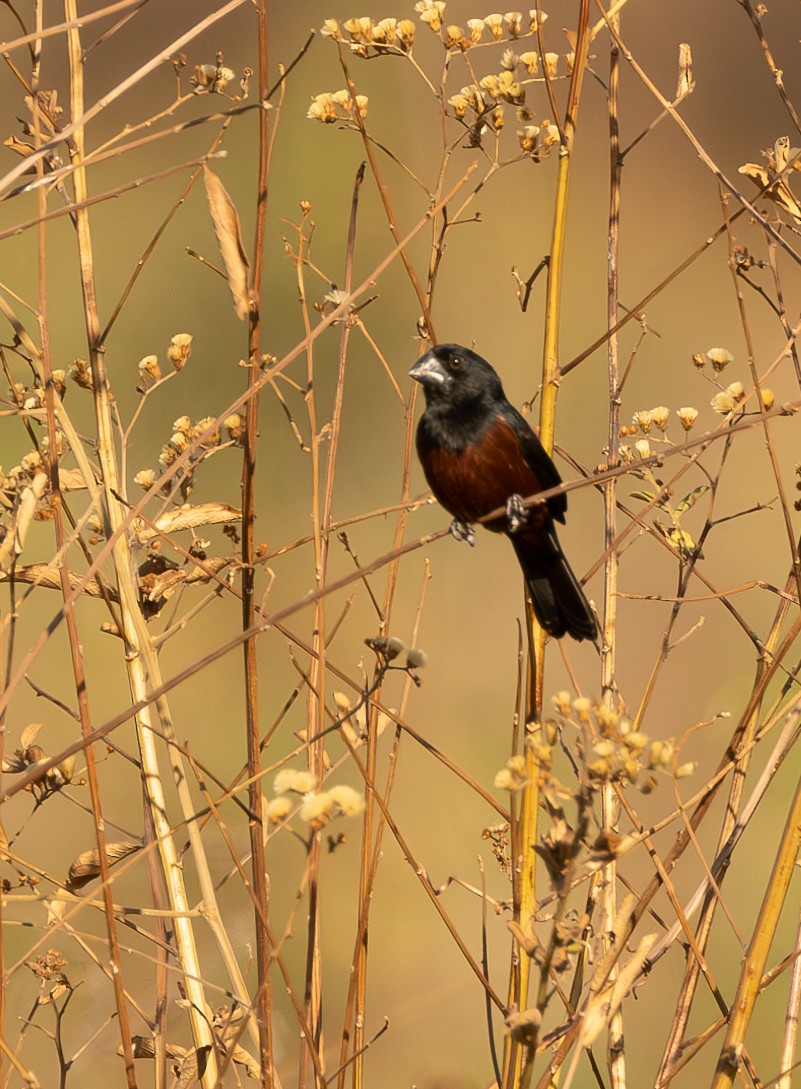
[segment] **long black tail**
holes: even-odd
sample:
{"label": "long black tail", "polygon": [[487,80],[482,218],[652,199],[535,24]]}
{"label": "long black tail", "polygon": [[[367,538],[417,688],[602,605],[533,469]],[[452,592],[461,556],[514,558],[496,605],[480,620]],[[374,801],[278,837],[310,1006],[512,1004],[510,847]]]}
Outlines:
{"label": "long black tail", "polygon": [[577,640],[596,640],[598,632],[594,615],[579,583],[564,555],[553,530],[548,539],[548,547],[544,550],[542,538],[533,540],[525,534],[517,534],[510,537],[525,577],[536,618],[543,629],[551,636],[559,639],[566,634]]}

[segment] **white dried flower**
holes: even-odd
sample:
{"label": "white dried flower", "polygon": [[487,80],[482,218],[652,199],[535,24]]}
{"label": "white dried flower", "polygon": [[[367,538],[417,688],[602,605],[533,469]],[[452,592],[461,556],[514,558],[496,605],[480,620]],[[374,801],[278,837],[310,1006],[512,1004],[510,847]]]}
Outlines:
{"label": "white dried flower", "polygon": [[341,32],[339,24],[336,19],[328,18],[330,19],[325,19],[320,31],[323,36],[330,37],[337,41],[341,40]]}
{"label": "white dried flower", "polygon": [[521,58],[511,49],[504,50],[501,60],[502,68],[509,72],[514,72]]}
{"label": "white dried flower", "polygon": [[647,459],[651,454],[650,444],[648,439],[643,438],[637,441],[634,445],[639,456],[643,459]]}
{"label": "white dried flower", "polygon": [[473,44],[477,44],[481,39],[485,27],[484,20],[475,18],[467,19],[467,25],[471,40]]}
{"label": "white dried flower", "polygon": [[463,94],[455,94],[448,100],[448,104],[453,109],[455,118],[463,118],[466,114],[469,107],[468,99]]}
{"label": "white dried flower", "polygon": [[176,371],[181,370],[185,365],[191,353],[191,347],[193,339],[191,334],[183,333],[174,335],[171,339],[170,345],[167,350],[167,357]]}
{"label": "white dried flower", "polygon": [[517,134],[522,152],[527,154],[536,150],[537,145],[537,141],[540,131],[539,127],[535,125],[527,125],[523,130],[518,130]]}
{"label": "white dried flower", "polygon": [[316,776],[309,771],[293,768],[283,768],[277,774],[273,783],[273,789],[276,794],[291,792],[301,794],[306,794],[314,790],[317,784]]}
{"label": "white dried flower", "polygon": [[665,432],[669,419],[669,410],[667,406],[658,406],[650,410],[650,414],[651,423],[655,425],[661,431]]}
{"label": "white dried flower", "polygon": [[134,482],[144,490],[146,491],[150,489],[154,483],[156,478],[155,473],[152,469],[143,469],[134,476]]}
{"label": "white dried flower", "polygon": [[172,427],[174,431],[179,431],[187,435],[192,429],[191,421],[188,415],[183,415],[173,422]]}
{"label": "white dried flower", "polygon": [[694,424],[699,414],[697,409],[689,406],[685,406],[675,410],[685,431],[689,431]]}
{"label": "white dried flower", "polygon": [[330,793],[324,791],[316,794],[307,794],[300,809],[299,814],[301,820],[309,824],[316,829],[325,825],[334,815],[335,805]]}
{"label": "white dried flower", "polygon": [[267,805],[267,815],[269,820],[276,823],[284,820],[289,816],[294,804],[291,798],[287,795],[282,795],[270,800]]}
{"label": "white dried flower", "polygon": [[737,403],[743,400],[745,394],[743,384],[737,380],[729,385],[726,390]]}
{"label": "white dried flower", "polygon": [[565,690],[561,690],[554,695],[551,701],[556,711],[561,715],[567,717],[570,715],[572,702],[570,693]]}
{"label": "white dried flower", "polygon": [[529,75],[532,76],[536,76],[539,68],[539,54],[535,51],[528,51],[520,54],[520,60],[525,66]]}
{"label": "white dried flower", "polygon": [[542,25],[549,17],[547,13],[543,12],[538,13],[537,9],[529,9],[530,31],[535,34],[539,26]]}
{"label": "white dried flower", "polygon": [[415,5],[415,11],[417,11],[421,20],[429,25],[431,30],[438,33],[442,26],[442,18],[446,5],[442,0],[420,0]]}
{"label": "white dried flower", "polygon": [[496,40],[500,40],[504,37],[503,22],[503,15],[499,13],[495,13],[485,17],[483,21]]}
{"label": "white dried flower", "polygon": [[245,428],[245,417],[239,413],[235,413],[224,419],[224,425],[228,433],[230,439],[234,441],[238,441],[242,438]]}
{"label": "white dried flower", "polygon": [[504,16],[504,21],[512,37],[517,37],[522,32],[523,22],[523,17],[522,12],[517,11],[515,12],[507,12]]}
{"label": "white dried flower", "polygon": [[308,110],[306,115],[307,119],[317,120],[328,124],[336,122],[337,118],[337,114],[333,97],[330,92],[325,92],[312,97],[312,103]]}
{"label": "white dried flower", "polygon": [[544,56],[544,60],[545,72],[550,79],[556,78],[557,74],[559,58],[559,53],[547,52]]}
{"label": "white dried flower", "polygon": [[712,364],[716,372],[722,371],[727,366],[734,361],[734,356],[727,350],[723,348],[709,348],[706,353],[707,358]]}
{"label": "white dried flower", "polygon": [[157,356],[153,355],[147,355],[138,363],[138,370],[152,379],[156,380],[160,378],[162,373]]}
{"label": "white dried flower", "polygon": [[633,414],[632,421],[632,425],[646,434],[650,431],[652,420],[650,411],[646,410],[641,410]]}
{"label": "white dried flower", "polygon": [[764,387],[761,390],[761,400],[763,408],[767,411],[771,409],[775,402],[775,395],[772,389]]}
{"label": "white dried flower", "polygon": [[727,415],[735,406],[735,400],[728,392],[722,391],[715,395],[710,402],[712,407],[715,412],[721,415]]}
{"label": "white dried flower", "polygon": [[398,20],[397,27],[397,34],[403,48],[407,50],[411,49],[415,38],[416,30],[416,26],[413,20],[407,19]]}
{"label": "white dried flower", "polygon": [[344,818],[356,816],[364,810],[365,804],[363,795],[348,785],[338,785],[329,789],[328,794]]}

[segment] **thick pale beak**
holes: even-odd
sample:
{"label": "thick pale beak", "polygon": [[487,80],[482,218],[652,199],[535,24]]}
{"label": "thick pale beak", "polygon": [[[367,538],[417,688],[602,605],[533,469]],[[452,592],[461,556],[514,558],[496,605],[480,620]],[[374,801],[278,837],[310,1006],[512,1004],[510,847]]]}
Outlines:
{"label": "thick pale beak", "polygon": [[409,372],[410,376],[425,387],[437,388],[445,385],[448,375],[441,363],[432,352],[428,352],[416,362]]}

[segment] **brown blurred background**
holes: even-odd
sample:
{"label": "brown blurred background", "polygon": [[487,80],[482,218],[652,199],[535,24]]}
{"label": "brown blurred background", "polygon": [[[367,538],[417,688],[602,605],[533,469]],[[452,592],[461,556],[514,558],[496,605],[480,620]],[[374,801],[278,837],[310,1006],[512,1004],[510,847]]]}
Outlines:
{"label": "brown blurred background", "polygon": [[[447,538],[407,556],[401,565],[391,633],[408,642],[427,561],[432,569],[418,642],[430,659],[405,711],[410,724],[487,788],[510,754],[523,601],[518,570],[506,540],[480,534],[474,551]],[[370,926],[369,1036],[389,1017],[390,1030],[367,1055],[368,1084],[386,1089],[477,1089],[491,1081],[482,995],[388,832]],[[123,421],[136,409],[137,362],[183,331],[194,336],[188,368],[146,407],[128,450],[128,477],[156,462],[175,417],[217,415],[244,390],[247,341],[224,282],[185,252],[188,246],[216,265],[220,259],[200,184],[165,232],[108,341],[107,359]],[[535,398],[540,380],[545,276],[539,277],[523,314],[511,270],[527,278],[549,249],[557,161],[555,152],[542,162],[511,161],[479,192],[466,214],[481,216],[450,231],[432,308],[438,338],[472,344],[496,366],[515,404]],[[306,272],[310,303],[343,282],[346,231],[354,176],[365,153],[358,133],[306,120],[311,96],[345,86],[334,43],[317,34],[270,119],[277,126],[270,184],[264,291],[265,349],[280,359],[303,338],[296,274],[283,240],[296,244],[301,200],[311,203],[314,262],[329,282]],[[691,44],[696,89],[679,110],[712,161],[751,198],[756,190],[736,171],[785,134],[800,145],[743,7],[731,0],[664,3],[630,0],[621,13],[621,36],[666,98],[675,95],[679,43]],[[622,418],[657,405],[698,407],[697,433],[717,426],[709,379],[692,365],[692,354],[720,345],[736,357],[724,376],[752,388],[724,236],[645,308],[648,329],[623,392]],[[633,308],[723,221],[718,183],[673,120],[666,118],[626,156],[622,179],[620,299]],[[684,605],[673,640],[704,623],[670,653],[641,727],[652,737],[674,737],[724,711],[732,715],[694,734],[683,757],[700,765],[679,791],[692,794],[714,768],[751,687],[756,648],[717,600]],[[595,39],[581,103],[570,198],[560,356],[566,364],[605,330],[609,158],[606,93],[610,40],[605,30]],[[403,738],[391,809],[434,886],[454,875],[477,887],[482,856],[493,896],[509,895],[481,833],[496,815],[420,747]],[[344,519],[399,502],[404,438],[403,408],[367,339],[355,330],[350,343],[333,518]],[[353,59],[348,63],[358,91],[369,96],[368,132],[433,189],[443,147],[437,104],[407,59]],[[633,534],[621,559],[617,681],[623,702],[635,712],[659,651],[670,604],[626,597],[675,593],[677,558],[645,533]],[[257,534],[272,553],[310,533],[311,467],[269,387],[262,403]],[[173,693],[178,735],[225,781],[245,762],[240,655],[234,652]],[[750,828],[724,889],[740,934],[722,920],[710,954],[722,993],[729,999],[798,765],[789,761]],[[149,240],[186,182],[187,170],[97,206],[92,213],[101,313],[106,319]],[[719,590],[758,580],[783,587],[791,558],[781,507],[723,522],[711,533],[701,569]],[[217,7],[210,2],[153,1],[87,55],[87,100],[90,104]],[[344,846],[323,860],[322,897],[327,1030],[333,1069],[354,933],[359,830],[353,821]],[[559,390],[557,444],[589,472],[607,458],[607,357],[602,346],[568,375]],[[437,81],[443,48],[409,5],[391,12],[369,0],[356,10],[313,2],[270,5],[270,65],[276,78],[325,18],[396,15],[417,21],[416,60]],[[92,843],[89,816],[60,796],[31,819],[29,797],[16,798],[5,816],[6,831],[25,828],[15,850],[61,878],[73,857]],[[398,260],[376,283],[363,320],[406,398],[409,368],[419,352],[417,301]],[[49,319],[56,367],[86,353],[73,229],[63,217],[48,230]],[[626,1022],[631,1085],[647,1085],[661,1049],[684,959],[678,947],[659,964]],[[216,127],[210,122],[92,168],[90,190],[98,193],[204,155]],[[760,429],[735,441],[716,501],[718,519],[773,501],[778,491]],[[100,607],[92,602],[80,608],[93,718],[98,724],[127,705],[127,690],[120,650],[99,631]],[[252,240],[257,146],[255,112],[234,120],[215,166],[240,211],[246,242]],[[170,106],[176,89],[169,61],[90,123],[89,149]],[[189,71],[218,54],[237,73],[257,65],[254,11],[247,3],[184,47]],[[373,662],[362,641],[377,631],[377,617],[364,588],[356,584],[326,606],[329,625],[356,591],[330,652],[351,677]],[[238,631],[238,604],[215,603],[163,651],[167,677]],[[573,494],[562,541],[578,574],[589,571],[604,549],[601,495],[584,488]],[[73,1003],[74,1047],[112,1009],[109,989],[77,946],[58,936],[72,981],[85,980]],[[279,714],[299,679],[284,638],[270,630],[261,640],[263,729]],[[354,280],[360,283],[393,245],[370,171],[360,197]],[[763,23],[790,100],[798,99],[801,10],[777,3]],[[72,720],[21,687],[8,718],[6,748],[14,748],[27,721],[44,721],[42,742],[51,753],[76,736]],[[103,766],[106,817],[132,835],[141,834],[137,774],[115,756]],[[626,147],[660,114],[659,105],[624,61],[620,89],[621,144]],[[313,559],[308,545],[272,559],[271,609],[293,602],[313,584]],[[35,231],[4,239],[2,284],[33,303],[37,292]],[[279,930],[302,873],[303,849],[286,837],[270,846],[274,917]],[[751,1043],[757,1066],[774,1075],[785,990],[780,982],[760,1004]],[[228,450],[202,468],[190,500],[239,503],[240,457]],[[428,197],[389,157],[378,159],[402,234],[425,213]],[[785,334],[765,299],[745,288],[760,374],[784,348]],[[30,678],[72,707],[65,637],[60,630],[35,661]],[[320,426],[330,419],[339,336],[335,327],[314,345],[314,387]],[[72,1075],[87,1086],[119,1083],[116,1030],[108,1027]],[[365,565],[392,546],[396,514],[349,526],[350,547]],[[480,949],[481,903],[454,884],[443,899],[474,954]],[[18,655],[52,616],[58,596],[41,589],[22,607],[15,637]],[[732,600],[758,636],[764,636],[777,602],[771,590],[755,587]],[[591,646],[562,647],[584,695],[600,695],[599,659]],[[251,941],[252,913],[236,881],[220,893],[238,948]],[[42,86],[55,87],[68,118],[68,83],[63,39],[45,44]],[[547,6],[547,48],[564,55],[578,6],[559,2]],[[782,419],[773,429],[784,488],[793,496],[797,425]],[[490,916],[491,973],[503,993],[510,949],[504,917]],[[15,135],[25,110],[18,81],[4,69],[2,133]],[[284,720],[266,759],[279,759],[306,723],[304,692]],[[282,999],[279,1066],[285,1085],[293,1084],[296,1028]],[[796,260],[778,254],[789,321],[797,321],[801,280]],[[3,421],[2,464],[7,470],[27,451],[25,431],[10,417]],[[25,1016],[36,988],[23,968],[8,982],[10,1016]],[[460,144],[451,119],[449,185],[486,155]],[[115,886],[115,902],[147,903],[146,873],[140,865]],[[655,821],[676,804],[667,779],[650,798],[636,798],[642,820]],[[407,540],[444,526],[449,518],[432,503],[411,514]],[[735,238],[760,261],[768,258],[764,233],[745,216],[734,227]],[[0,230],[35,216],[36,198],[27,194],[1,205]],[[779,403],[799,398],[792,364],[786,359],[768,381]],[[548,648],[546,693],[572,687],[559,646]],[[128,984],[146,1005],[151,966],[131,955],[124,965]],[[87,393],[71,388],[66,403],[82,433],[93,433]],[[174,122],[227,108],[225,99],[204,95],[183,104]],[[6,964],[28,955],[32,930],[7,926]],[[500,70],[501,44],[468,53],[479,76]],[[24,559],[45,559],[54,549],[48,523],[33,531]],[[652,872],[641,848],[626,859],[626,878],[640,891]],[[288,406],[305,440],[310,430],[301,393],[283,385]],[[686,896],[704,872],[689,851],[675,884]],[[444,22],[463,24],[490,11],[451,0]],[[423,231],[409,248],[419,275],[425,274],[431,233]],[[328,580],[350,573],[354,561],[333,542]],[[500,158],[515,158],[517,121],[508,107]],[[20,903],[9,913],[42,932],[44,909]],[[303,910],[287,958],[302,978]],[[232,867],[223,845],[212,834],[209,847],[220,879]],[[23,1050],[33,1069],[48,1070],[43,1038]],[[470,81],[459,56],[452,58],[448,95]],[[641,328],[633,321],[619,337],[624,366]],[[303,639],[310,636],[311,612],[304,609],[288,622]],[[8,10],[0,13],[0,36],[8,41],[20,31]],[[528,96],[538,119],[549,114],[541,85]],[[227,815],[244,853],[247,827],[233,808]],[[706,992],[699,1004],[698,1029],[716,1016]],[[604,598],[600,570],[586,584],[599,609]],[[102,919],[83,912],[77,927],[102,933]],[[302,386],[307,376],[302,356],[285,373]],[[770,272],[755,267],[751,278],[773,296]],[[691,533],[704,524],[704,500],[685,522]],[[422,495],[426,485],[414,461],[410,494]],[[386,570],[369,577],[373,592],[383,600]],[[706,480],[697,468],[682,479],[685,492]],[[402,685],[392,680],[383,699],[397,707]],[[85,46],[97,39],[105,20],[84,29]],[[712,851],[718,813],[700,839]],[[336,778],[360,786],[358,774],[345,765]],[[132,753],[133,733],[125,727],[116,739]],[[704,1061],[676,1085],[695,1085]],[[227,550],[221,534],[213,530],[211,552]],[[47,5],[46,20],[61,20],[61,8]],[[32,9],[26,2],[19,12],[32,29]],[[793,932],[796,886],[786,931]],[[683,439],[674,415],[668,435]],[[654,905],[672,923],[668,901]],[[566,480],[576,471],[557,457]],[[6,150],[3,172],[18,161]],[[12,57],[25,70],[25,48]]]}

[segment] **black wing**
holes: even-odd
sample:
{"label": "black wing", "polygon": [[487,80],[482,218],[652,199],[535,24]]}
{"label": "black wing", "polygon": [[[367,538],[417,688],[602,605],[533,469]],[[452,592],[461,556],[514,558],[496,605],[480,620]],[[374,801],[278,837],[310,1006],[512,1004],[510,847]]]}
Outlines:
{"label": "black wing", "polygon": [[[521,450],[527,463],[540,482],[543,491],[562,484],[561,477],[553,461],[526,420],[509,402],[502,410],[502,414],[519,438]],[[564,493],[550,498],[547,503],[550,514],[557,521],[564,522],[567,508],[567,497]]]}

